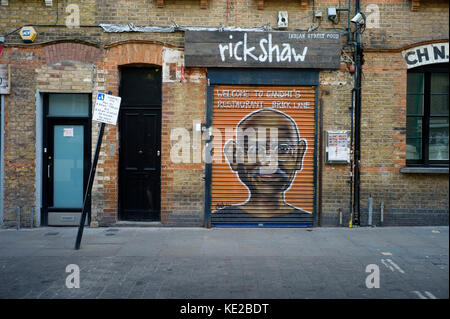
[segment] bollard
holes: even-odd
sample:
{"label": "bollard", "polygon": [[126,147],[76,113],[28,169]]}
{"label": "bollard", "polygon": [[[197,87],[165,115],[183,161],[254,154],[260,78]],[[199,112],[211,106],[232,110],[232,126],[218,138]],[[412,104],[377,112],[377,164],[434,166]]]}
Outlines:
{"label": "bollard", "polygon": [[382,201],[380,205],[380,226],[383,226],[384,214],[384,202]]}
{"label": "bollard", "polygon": [[340,207],[339,210],[339,226],[342,227],[342,211]]}
{"label": "bollard", "polygon": [[30,216],[30,228],[33,228],[34,222],[34,207],[31,207]]}
{"label": "bollard", "polygon": [[20,207],[17,207],[17,224],[16,226],[17,230],[20,230],[20,225],[21,211]]}
{"label": "bollard", "polygon": [[373,202],[371,193],[370,193],[368,201],[368,226],[372,226],[372,222],[373,206]]}

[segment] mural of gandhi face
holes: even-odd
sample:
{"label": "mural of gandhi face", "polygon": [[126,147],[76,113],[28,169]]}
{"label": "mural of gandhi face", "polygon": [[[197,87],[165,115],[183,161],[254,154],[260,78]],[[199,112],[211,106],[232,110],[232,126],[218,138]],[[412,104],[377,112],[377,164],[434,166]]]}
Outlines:
{"label": "mural of gandhi face", "polygon": [[[236,172],[240,180],[248,189],[250,193],[250,199],[244,204],[250,204],[254,201],[271,199],[273,203],[278,202],[279,206],[288,205],[284,200],[284,192],[288,190],[296,176],[296,172],[302,169],[303,158],[307,147],[306,140],[300,139],[298,128],[293,119],[284,113],[273,109],[262,109],[250,114],[240,121],[237,126],[236,141],[232,140],[228,141],[224,148],[224,152],[231,169]],[[260,156],[272,152],[275,157]],[[266,136],[261,139],[260,132],[264,132]],[[257,132],[259,134],[251,134]]]}

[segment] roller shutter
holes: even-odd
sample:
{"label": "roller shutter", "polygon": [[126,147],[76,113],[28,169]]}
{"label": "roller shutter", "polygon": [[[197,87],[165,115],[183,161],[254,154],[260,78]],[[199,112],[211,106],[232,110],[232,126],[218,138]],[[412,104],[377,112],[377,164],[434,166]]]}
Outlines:
{"label": "roller shutter", "polygon": [[[211,227],[304,227],[313,225],[314,189],[314,150],[315,128],[315,86],[244,86],[218,85],[214,87],[213,110],[213,126],[214,130],[211,193]],[[261,163],[250,165],[244,161],[239,163],[237,159],[239,141],[245,141],[236,136],[237,127],[243,130],[257,126],[263,127],[269,132],[268,128],[278,127],[279,141],[274,144],[278,151],[277,170],[266,173],[259,167]]]}

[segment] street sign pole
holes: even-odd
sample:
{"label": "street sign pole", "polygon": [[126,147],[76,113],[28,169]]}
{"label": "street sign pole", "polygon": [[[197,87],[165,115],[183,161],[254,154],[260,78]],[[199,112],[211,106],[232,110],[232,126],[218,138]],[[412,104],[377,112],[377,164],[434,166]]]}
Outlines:
{"label": "street sign pole", "polygon": [[78,230],[75,246],[75,250],[79,250],[83,233],[86,218],[87,214],[87,206],[90,201],[89,200],[92,188],[96,170],[97,165],[101,146],[104,132],[105,123],[101,123],[94,157],[93,163],[91,167],[88,183],[84,197],[82,213]]}
{"label": "street sign pole", "polygon": [[121,101],[120,97],[111,96],[111,90],[106,94],[98,93],[94,112],[92,120],[101,122],[98,137],[94,158],[91,168],[88,182],[84,197],[82,212],[75,245],[75,250],[79,250],[83,233],[85,223],[88,210],[88,206],[95,175],[103,137],[105,125],[105,123],[116,125],[118,115]]}

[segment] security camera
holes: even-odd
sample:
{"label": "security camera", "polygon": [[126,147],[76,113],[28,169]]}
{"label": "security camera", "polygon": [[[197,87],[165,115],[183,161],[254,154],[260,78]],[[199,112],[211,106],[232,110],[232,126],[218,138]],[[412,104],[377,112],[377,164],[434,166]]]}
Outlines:
{"label": "security camera", "polygon": [[365,23],[365,17],[363,13],[359,12],[351,19],[351,21],[352,23],[359,24],[361,25]]}
{"label": "security camera", "polygon": [[327,15],[329,20],[334,21],[336,18],[337,17],[337,13],[336,8],[328,8],[327,11]]}

